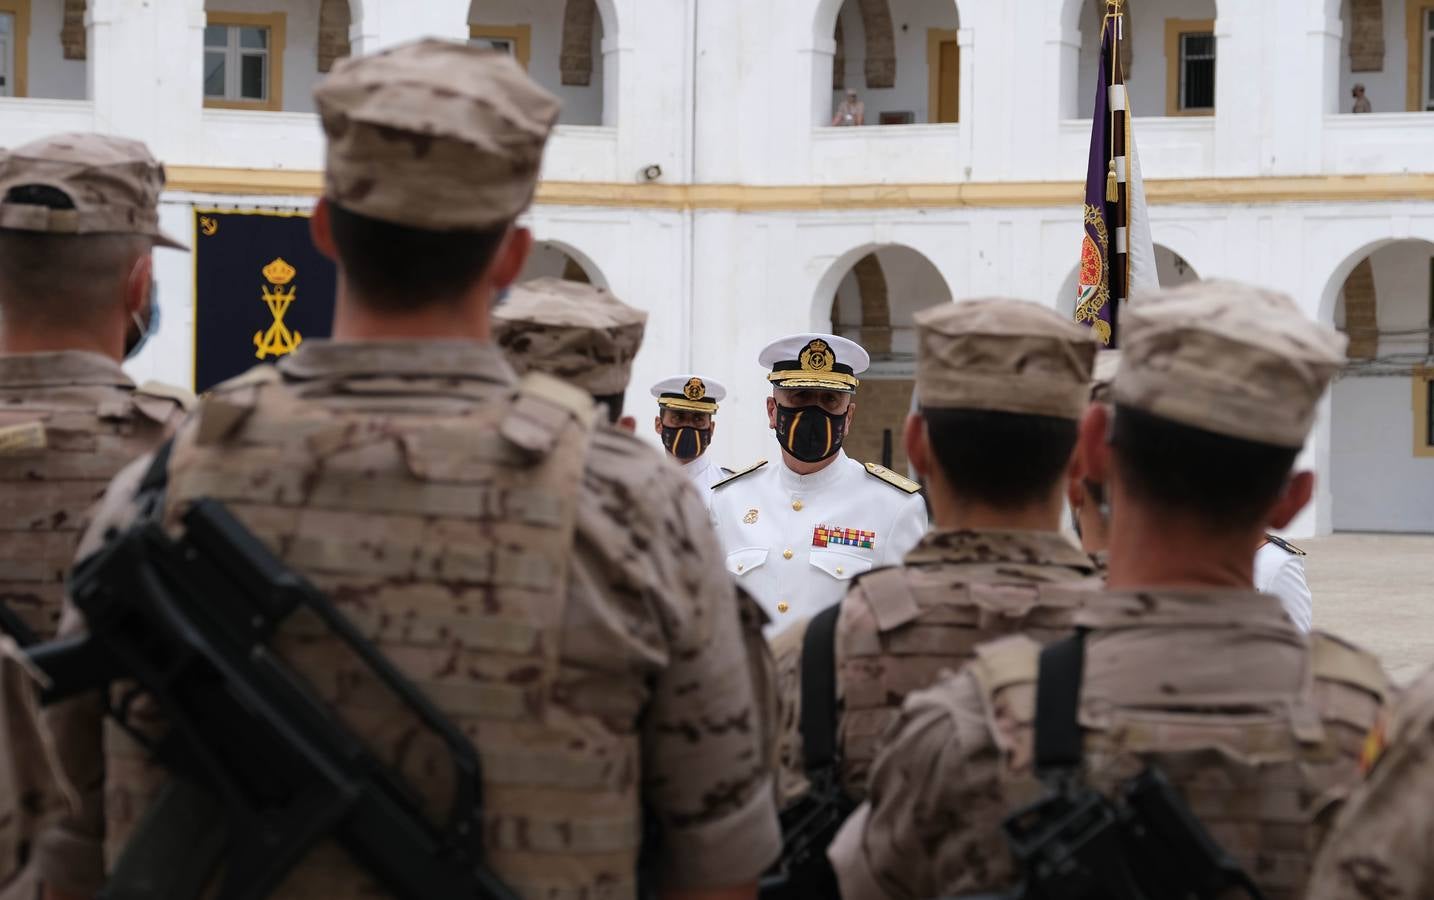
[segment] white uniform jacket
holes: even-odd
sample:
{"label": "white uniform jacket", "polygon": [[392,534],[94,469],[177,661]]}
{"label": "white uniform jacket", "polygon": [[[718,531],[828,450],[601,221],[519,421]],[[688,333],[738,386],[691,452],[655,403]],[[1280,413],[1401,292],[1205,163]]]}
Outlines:
{"label": "white uniform jacket", "polygon": [[779,459],[719,483],[712,491],[712,517],[724,549],[729,572],[758,600],[773,621],[767,630],[768,637],[842,599],[850,579],[877,566],[898,565],[928,528],[923,497],[899,485],[907,480],[878,467],[857,463],[840,450],[832,465],[807,477],[794,473]]}
{"label": "white uniform jacket", "polygon": [[1304,557],[1297,552],[1290,552],[1272,541],[1262,545],[1257,551],[1254,563],[1254,580],[1257,591],[1277,596],[1286,612],[1302,632],[1308,633],[1312,627],[1312,595],[1305,576]]}

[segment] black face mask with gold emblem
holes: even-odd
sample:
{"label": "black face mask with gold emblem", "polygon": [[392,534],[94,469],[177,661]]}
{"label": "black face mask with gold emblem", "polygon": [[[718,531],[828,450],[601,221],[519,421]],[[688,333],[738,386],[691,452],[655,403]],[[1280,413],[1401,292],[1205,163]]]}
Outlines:
{"label": "black face mask with gold emblem", "polygon": [[810,406],[795,408],[782,406],[778,404],[776,415],[776,435],[783,449],[800,461],[811,463],[822,461],[835,454],[841,447],[849,413],[834,415],[818,406]]}
{"label": "black face mask with gold emblem", "polygon": [[664,426],[662,428],[662,443],[669,453],[682,462],[689,462],[701,456],[707,449],[711,442],[712,428],[700,429],[688,426]]}

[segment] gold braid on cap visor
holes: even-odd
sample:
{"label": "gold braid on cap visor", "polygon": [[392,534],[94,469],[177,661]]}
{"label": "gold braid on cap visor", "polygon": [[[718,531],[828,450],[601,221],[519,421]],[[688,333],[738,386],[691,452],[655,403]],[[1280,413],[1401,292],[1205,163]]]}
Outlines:
{"label": "gold braid on cap visor", "polygon": [[696,412],[715,413],[719,407],[715,401],[706,400],[692,401],[681,395],[672,395],[664,394],[657,399],[660,408],[666,408]]}
{"label": "gold braid on cap visor", "polygon": [[768,379],[780,387],[797,387],[816,388],[838,386],[856,388],[861,383],[855,376],[837,372],[818,372],[790,369],[768,373]]}

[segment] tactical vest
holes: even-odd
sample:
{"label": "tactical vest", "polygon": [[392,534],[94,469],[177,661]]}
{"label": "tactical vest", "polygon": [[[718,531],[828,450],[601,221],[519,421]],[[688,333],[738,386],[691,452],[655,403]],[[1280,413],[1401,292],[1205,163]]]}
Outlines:
{"label": "tactical vest", "polygon": [[[1143,761],[1160,767],[1216,841],[1254,878],[1267,898],[1301,898],[1314,856],[1344,795],[1357,783],[1360,750],[1391,692],[1378,660],[1332,636],[1312,633],[1300,693],[1251,706],[1248,696],[1233,690],[1225,697],[1201,693],[1183,709],[1145,685],[1129,705],[1081,703],[1080,721],[1085,733],[1085,772],[1091,786],[1110,794],[1120,782],[1137,774]],[[1041,788],[1032,775],[1033,720],[1040,645],[1025,638],[1015,637],[981,647],[970,670],[980,686],[989,730],[1002,754],[1001,779],[1009,812],[1040,795]],[[1015,879],[1008,859],[993,860],[989,876],[1009,882]]]}
{"label": "tactical vest", "polygon": [[[1102,587],[1102,579],[1085,570],[1054,564],[1039,567],[1052,580],[1044,583],[1022,578],[1018,572],[999,573],[1000,565],[951,563],[946,565],[882,569],[862,575],[844,601],[836,639],[839,693],[843,705],[839,728],[844,786],[854,798],[864,799],[869,773],[883,736],[895,720],[906,695],[934,684],[942,670],[957,670],[972,658],[978,645],[1012,634],[1023,634],[1044,645],[1069,634],[1074,613],[1082,603],[1083,595]],[[915,578],[923,570],[950,573],[949,580]]]}
{"label": "tactical vest", "polygon": [[89,508],[101,497],[108,483],[123,467],[159,444],[185,406],[184,393],[149,384],[137,390],[117,385],[74,383],[0,384],[0,598],[40,639],[53,637],[59,622],[65,575],[71,567]]}
{"label": "tactical vest", "polygon": [[[625,660],[608,671],[572,671],[561,657],[570,593],[569,565],[593,419],[592,397],[544,375],[530,375],[516,388],[485,382],[434,381],[438,402],[417,403],[413,380],[347,378],[331,389],[321,381],[290,383],[272,369],[260,369],[215,392],[174,446],[166,508],[171,521],[185,504],[203,496],[221,500],[275,552],[322,590],[451,720],[473,738],[482,762],[486,846],[493,871],[522,896],[567,899],[634,896],[641,833],[639,721],[644,695]],[[446,757],[317,624],[290,621],[275,646],[373,750],[417,787],[435,821],[445,816],[453,791]],[[374,894],[378,889],[328,841],[298,867],[275,897],[340,897]],[[133,812],[144,798],[112,802],[142,762],[134,745],[115,737],[108,742],[107,851],[111,863],[134,825]],[[570,684],[605,698],[601,709],[578,709],[564,702]]]}

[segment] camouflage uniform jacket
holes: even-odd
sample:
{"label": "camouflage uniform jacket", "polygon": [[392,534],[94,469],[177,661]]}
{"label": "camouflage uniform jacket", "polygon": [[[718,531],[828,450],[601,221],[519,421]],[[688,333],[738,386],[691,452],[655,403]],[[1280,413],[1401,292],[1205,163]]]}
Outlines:
{"label": "camouflage uniform jacket", "polygon": [[[700,502],[680,472],[627,433],[593,426],[592,397],[543,375],[517,384],[496,347],[464,342],[312,343],[272,368],[259,368],[214,390],[178,437],[170,463],[167,520],[201,495],[221,500],[272,549],[320,588],[461,728],[473,737],[484,767],[485,843],[496,873],[525,898],[633,898],[644,806],[662,831],[662,881],[674,887],[707,887],[754,879],[779,850],[771,777],[737,605]],[[102,739],[93,703],[72,702],[49,713],[69,779],[79,788],[102,785],[43,847],[45,876],[88,892],[100,875],[100,841],[111,865],[163,779],[130,739],[106,722]],[[450,769],[399,707],[349,664],[323,629],[296,619],[286,623],[275,647],[379,754],[408,778],[436,811],[448,807]],[[376,889],[330,841],[294,870],[275,898],[368,895]],[[140,467],[112,487],[105,510],[124,520]],[[86,538],[87,550],[108,517]]]}
{"label": "camouflage uniform jacket", "polygon": [[[1390,686],[1376,658],[1331,637],[1298,633],[1274,597],[1250,591],[1159,590],[1097,594],[1076,616],[1076,625],[1088,628],[1079,718],[1085,730],[1085,772],[1092,786],[1109,792],[1148,762],[1159,765],[1218,842],[1233,855],[1271,900],[1300,898],[1329,815],[1358,777],[1357,763],[1366,734],[1382,712]],[[1035,684],[1040,646],[1022,636],[979,647],[974,662],[907,700],[898,725],[874,767],[868,801],[848,820],[829,851],[846,900],[957,895],[1005,889],[1018,880],[1000,827],[1006,815],[1042,794],[1031,771]]]}
{"label": "camouflage uniform jacket", "polygon": [[[98,353],[63,351],[0,356],[0,601],[41,638],[53,637],[60,619],[64,577],[74,557],[86,516],[117,471],[161,442],[193,403],[187,392],[151,384],[137,389],[115,361]],[[34,719],[21,708],[4,723],[5,758],[0,761],[0,883],[18,894],[34,888],[11,882],[18,872],[23,883],[31,877],[22,870],[36,838],[64,807],[51,777]],[[16,672],[7,670],[1,678],[8,699],[22,696],[24,679],[14,684]]]}
{"label": "camouflage uniform jacket", "polygon": [[[975,646],[1002,636],[1021,632],[1043,643],[1065,636],[1083,595],[1103,585],[1090,558],[1060,533],[1031,531],[931,531],[904,557],[902,566],[876,570],[859,576],[843,601],[837,624],[835,655],[841,711],[838,725],[843,781],[851,797],[864,798],[868,774],[879,743],[909,693],[933,684],[943,669],[957,669],[973,656]],[[789,803],[806,792],[800,733],[800,661],[804,625],[790,629],[774,641],[780,684],[779,719],[782,799]]]}
{"label": "camouflage uniform jacket", "polygon": [[127,464],[152,449],[166,437],[193,402],[186,392],[150,385],[137,389],[115,361],[93,352],[65,351],[29,354],[0,355],[0,599],[42,637],[52,636],[59,622],[64,577],[74,557],[85,517],[110,480]]}
{"label": "camouflage uniform jacket", "polygon": [[1394,711],[1387,733],[1381,722],[1371,734],[1363,763],[1370,768],[1366,781],[1353,794],[1335,824],[1317,862],[1310,883],[1309,900],[1414,900],[1434,896],[1434,775],[1434,758],[1429,751],[1434,744],[1434,670],[1427,671],[1404,694]]}

